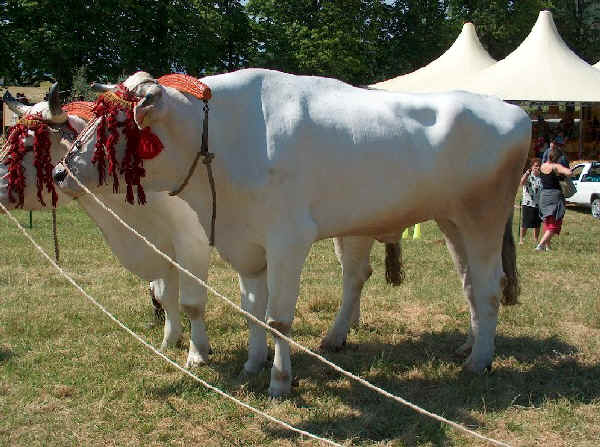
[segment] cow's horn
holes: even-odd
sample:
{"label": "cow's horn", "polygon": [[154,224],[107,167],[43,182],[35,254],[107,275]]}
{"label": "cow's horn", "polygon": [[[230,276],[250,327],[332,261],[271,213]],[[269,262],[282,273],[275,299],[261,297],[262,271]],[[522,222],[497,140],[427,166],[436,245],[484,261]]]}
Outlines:
{"label": "cow's horn", "polygon": [[7,89],[3,96],[3,102],[7,105],[10,110],[20,117],[26,114],[29,110],[31,106],[24,105],[13,97]]}
{"label": "cow's horn", "polygon": [[94,82],[90,84],[91,88],[96,91],[101,92],[111,91],[115,89],[117,85],[115,84],[104,84],[96,82]]}
{"label": "cow's horn", "polygon": [[48,97],[48,101],[50,112],[53,117],[58,117],[63,116],[64,112],[61,107],[59,94],[58,89],[58,81],[51,86]]}

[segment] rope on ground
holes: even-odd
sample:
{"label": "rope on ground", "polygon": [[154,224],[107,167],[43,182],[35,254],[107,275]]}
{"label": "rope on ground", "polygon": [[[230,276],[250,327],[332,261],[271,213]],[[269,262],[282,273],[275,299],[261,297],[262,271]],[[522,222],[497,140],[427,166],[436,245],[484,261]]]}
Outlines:
{"label": "rope on ground", "polygon": [[83,295],[97,307],[114,322],[137,340],[144,346],[174,367],[198,382],[207,388],[254,413],[259,415],[289,430],[316,440],[325,444],[342,447],[342,445],[326,438],[323,438],[306,431],[296,428],[245,403],[228,394],[216,387],[206,382],[172,360],[130,329],[113,315],[103,306],[90,295],[67,273],[58,265],[32,237],[11,213],[7,209],[0,201],[0,206],[3,210],[33,245],[64,278],[69,282]]}
{"label": "rope on ground", "polygon": [[110,214],[122,225],[146,243],[153,250],[181,272],[185,273],[188,277],[194,280],[242,314],[260,326],[286,341],[303,352],[317,359],[328,366],[349,378],[360,383],[375,392],[398,402],[419,413],[441,422],[481,440],[502,447],[511,447],[509,444],[487,437],[467,428],[462,425],[434,413],[428,411],[404,399],[376,386],[356,375],[344,369],[320,355],[305,347],[257,318],[253,315],[246,311],[189,271],[160,250],[151,242],[146,237],[139,233],[116,214],[113,210],[108,207],[79,180],[70,170],[66,164],[62,164],[70,177],[106,211]]}
{"label": "rope on ground", "polygon": [[53,233],[54,245],[55,259],[57,263],[60,262],[60,257],[59,244],[57,232],[56,208],[52,208],[52,223]]}

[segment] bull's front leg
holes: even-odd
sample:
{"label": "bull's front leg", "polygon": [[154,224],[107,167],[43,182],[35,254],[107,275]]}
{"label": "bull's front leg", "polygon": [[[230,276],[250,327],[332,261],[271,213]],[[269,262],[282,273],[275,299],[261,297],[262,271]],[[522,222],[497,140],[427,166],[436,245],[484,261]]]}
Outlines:
{"label": "bull's front leg", "polygon": [[[182,310],[190,320],[191,329],[189,350],[186,365],[187,368],[192,368],[208,362],[208,357],[210,349],[209,341],[204,321],[205,310],[207,299],[207,293],[206,288],[187,276],[185,273],[179,273],[180,287],[180,301]],[[207,277],[207,271],[197,272],[206,283]]]}
{"label": "bull's front leg", "polygon": [[[267,270],[265,269],[255,277],[251,277],[239,275],[239,281],[241,296],[241,304],[243,309],[248,312],[261,321],[265,321],[265,316],[267,300]],[[248,319],[249,332],[248,351],[248,359],[245,364],[241,374],[242,378],[248,375],[255,375],[264,367],[267,360],[268,352],[265,329]]]}
{"label": "bull's front leg", "polygon": [[[266,315],[267,324],[285,335],[290,335],[299,289],[300,277],[303,265],[311,245],[315,238],[316,232],[312,223],[308,232],[306,227],[294,227],[276,232],[271,232],[266,249],[267,255],[267,269],[268,301]],[[269,394],[274,397],[289,394],[291,390],[292,374],[289,343],[276,336],[275,341],[275,350],[269,390]]]}

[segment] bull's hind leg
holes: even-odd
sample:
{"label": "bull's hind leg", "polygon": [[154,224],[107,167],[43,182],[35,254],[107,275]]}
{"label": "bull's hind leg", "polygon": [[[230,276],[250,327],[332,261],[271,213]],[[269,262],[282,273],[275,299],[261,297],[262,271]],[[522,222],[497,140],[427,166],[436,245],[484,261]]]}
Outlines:
{"label": "bull's hind leg", "polygon": [[178,275],[176,269],[170,268],[165,278],[152,281],[151,285],[153,294],[165,310],[165,319],[163,337],[160,350],[163,350],[170,346],[174,346],[180,339],[182,334],[182,326],[179,311],[179,305],[178,298],[179,294],[178,279]]}
{"label": "bull's hind leg", "polygon": [[321,349],[338,350],[346,343],[347,335],[351,326],[359,323],[360,313],[360,298],[364,284],[372,274],[372,269],[369,263],[370,253],[374,240],[367,237],[346,237],[334,239],[335,252],[342,267],[343,281],[343,288],[342,305],[336,317],[335,323],[321,343]]}
{"label": "bull's hind leg", "polygon": [[465,362],[465,367],[470,370],[479,372],[490,367],[494,353],[494,344],[499,306],[501,297],[504,278],[501,255],[502,241],[504,226],[491,224],[487,225],[478,224],[468,225],[463,223],[460,227],[452,221],[437,221],[446,238],[447,245],[452,256],[463,284],[463,290],[470,305],[471,317],[471,324],[470,333],[465,344],[459,348],[459,352],[467,353],[470,348],[472,350]]}

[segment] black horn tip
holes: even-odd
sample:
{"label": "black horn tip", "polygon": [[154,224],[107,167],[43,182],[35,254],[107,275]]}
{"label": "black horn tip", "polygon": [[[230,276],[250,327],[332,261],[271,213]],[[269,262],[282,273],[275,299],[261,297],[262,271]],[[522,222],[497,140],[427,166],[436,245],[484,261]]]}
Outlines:
{"label": "black horn tip", "polygon": [[58,116],[64,114],[60,102],[60,98],[58,88],[58,82],[55,82],[50,88],[48,97],[48,101],[50,110],[50,113],[54,116]]}

